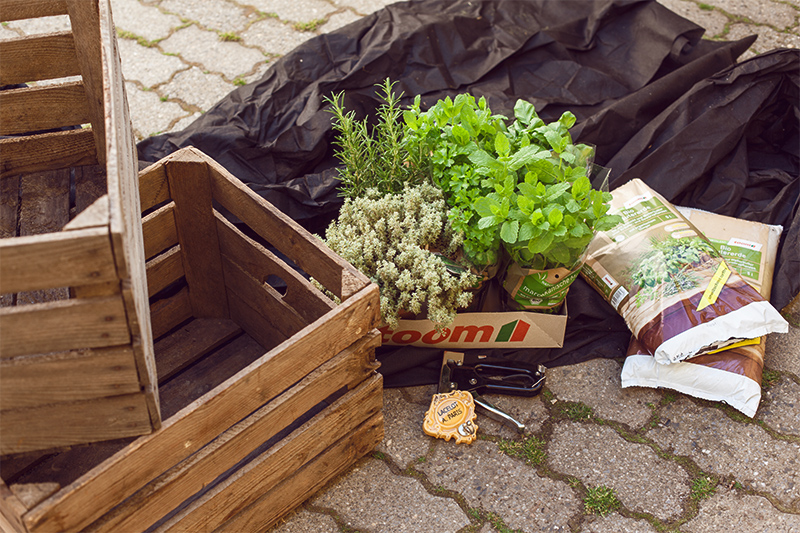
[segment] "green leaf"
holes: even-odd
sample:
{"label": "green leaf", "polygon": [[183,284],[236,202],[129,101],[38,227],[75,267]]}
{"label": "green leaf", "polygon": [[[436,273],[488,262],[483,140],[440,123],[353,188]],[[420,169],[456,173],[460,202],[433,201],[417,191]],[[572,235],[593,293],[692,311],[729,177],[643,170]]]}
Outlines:
{"label": "green leaf", "polygon": [[469,160],[475,165],[488,168],[497,167],[498,165],[502,166],[502,164],[500,163],[487,152],[481,149],[477,149],[468,155]]}
{"label": "green leaf", "polygon": [[572,193],[573,199],[578,200],[583,198],[591,189],[591,183],[587,176],[583,176],[574,181],[572,185]]}
{"label": "green leaf", "polygon": [[544,252],[551,244],[553,239],[553,235],[549,233],[544,233],[538,237],[530,240],[529,243],[528,248],[531,253],[535,254]]}
{"label": "green leaf", "polygon": [[482,218],[478,222],[478,229],[485,229],[490,228],[497,225],[503,219],[499,219],[495,216],[487,216]]}
{"label": "green leaf", "polygon": [[[570,198],[567,202],[565,208],[566,206],[567,211],[571,213],[574,213],[580,210],[580,205],[572,198]],[[574,189],[574,184],[573,187]]]}
{"label": "green leaf", "polygon": [[518,240],[521,241],[526,241],[531,239],[539,234],[536,227],[530,222],[525,222],[519,227]]}
{"label": "green leaf", "polygon": [[522,99],[518,99],[514,108],[514,115],[516,119],[526,125],[528,125],[537,117],[534,105]]}
{"label": "green leaf", "polygon": [[495,151],[501,156],[506,157],[510,152],[510,143],[507,137],[503,133],[499,133],[495,136],[494,141]]}
{"label": "green leaf", "polygon": [[545,203],[552,203],[565,193],[569,189],[571,185],[569,182],[564,182],[562,183],[558,183],[548,188],[545,197]]}
{"label": "green leaf", "polygon": [[576,121],[576,117],[573,113],[569,111],[565,111],[559,119],[558,122],[562,125],[567,129],[569,129],[574,125]]}
{"label": "green leaf", "polygon": [[509,243],[513,243],[517,241],[517,237],[519,229],[519,223],[516,221],[507,221],[502,224],[500,234],[502,240]]}
{"label": "green leaf", "polygon": [[491,194],[488,196],[479,198],[473,205],[475,211],[482,217],[486,217],[493,216],[500,207],[500,203],[495,194]]}
{"label": "green leaf", "polygon": [[457,124],[453,126],[451,131],[453,136],[460,145],[466,145],[469,141],[469,132],[462,126]]}
{"label": "green leaf", "polygon": [[570,252],[569,248],[568,248],[562,244],[557,244],[548,251],[548,255],[555,261],[553,262],[559,263],[565,266],[569,264],[573,259]]}
{"label": "green leaf", "polygon": [[511,171],[515,171],[534,162],[538,159],[548,156],[548,153],[540,147],[536,145],[529,144],[529,145],[523,147],[511,156],[508,164]]}
{"label": "green leaf", "polygon": [[563,212],[559,208],[555,207],[550,212],[548,215],[548,221],[551,226],[558,226],[563,219]]}
{"label": "green leaf", "polygon": [[618,215],[605,215],[597,220],[594,226],[596,231],[607,231],[613,228],[624,220]]}
{"label": "green leaf", "polygon": [[419,123],[416,115],[413,111],[409,110],[405,110],[403,113],[404,123],[413,131],[417,131],[419,127]]}

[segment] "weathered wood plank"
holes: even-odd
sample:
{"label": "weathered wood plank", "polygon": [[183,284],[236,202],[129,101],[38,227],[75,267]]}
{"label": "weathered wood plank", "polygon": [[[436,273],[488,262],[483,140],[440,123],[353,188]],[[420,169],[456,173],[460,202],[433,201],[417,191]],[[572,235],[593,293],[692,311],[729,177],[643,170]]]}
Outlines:
{"label": "weathered wood plank", "polygon": [[59,84],[0,91],[0,135],[22,134],[51,129],[84,124],[89,122],[89,109],[83,83],[78,81]]}
{"label": "weathered wood plank", "polygon": [[0,21],[11,21],[32,18],[38,18],[48,16],[62,15],[67,13],[66,4],[64,0],[3,0],[0,4]]}
{"label": "weathered wood plank", "polygon": [[147,167],[139,172],[139,180],[140,202],[141,211],[145,212],[162,203],[170,200],[169,190],[164,161],[162,160]]}
{"label": "weathered wood plank", "polygon": [[26,523],[31,531],[79,530],[95,520],[169,468],[193,454],[228,428],[231,420],[240,420],[293,384],[376,327],[378,320],[379,307],[377,286],[371,285],[330,312],[275,349],[265,354],[224,383],[165,421],[159,431],[138,439],[49,499],[47,506],[39,506],[26,514]]}
{"label": "weathered wood plank", "polygon": [[[361,443],[356,428],[374,416],[380,416],[382,405],[382,378],[377,375],[369,379],[361,386],[349,392],[263,454],[241,468],[230,477],[192,504],[162,528],[161,532],[174,531],[212,531],[220,527],[224,530],[235,531],[264,530],[263,523],[278,517],[268,515],[260,518],[258,528],[248,521],[253,518],[253,510],[248,508],[263,495],[283,480],[300,476],[301,481],[310,482],[311,487],[321,487],[320,483],[331,470],[348,466],[379,443],[378,435],[382,435],[382,424],[375,423],[375,431],[370,434],[376,438]],[[311,479],[308,471],[304,477],[301,469],[323,452],[330,446],[338,460],[324,468],[315,468]],[[269,501],[258,506],[257,513],[271,506]]]}
{"label": "weathered wood plank", "polygon": [[37,483],[13,484],[9,487],[16,497],[17,496],[24,506],[29,509],[56,492],[61,488],[58,483],[49,483]]}
{"label": "weathered wood plank", "polygon": [[244,330],[258,342],[268,351],[275,349],[279,345],[290,337],[273,324],[271,320],[264,316],[255,308],[249,304],[248,300],[243,299],[236,293],[232,291],[228,295],[228,299],[231,319],[241,326]]}
{"label": "weathered wood plank", "polygon": [[84,400],[139,392],[137,372],[130,345],[89,350],[80,350],[0,360],[0,372],[2,379],[0,390],[0,409],[4,410],[43,405],[51,403]]}
{"label": "weathered wood plank", "polygon": [[97,163],[97,157],[91,128],[79,129],[39,134],[32,136],[23,136],[0,139],[0,151],[3,155],[0,165],[0,179],[8,175],[61,169],[73,166],[90,165]]}
{"label": "weathered wood plank", "polygon": [[188,290],[185,286],[178,293],[171,297],[159,300],[151,306],[151,315],[152,333],[154,340],[158,339],[182,323],[192,317],[191,303],[190,303]]}
{"label": "weathered wood plank", "polygon": [[106,172],[105,167],[98,165],[84,166],[74,168],[75,182],[75,215],[81,213],[103,195],[107,195]]}
{"label": "weathered wood plank", "polygon": [[121,300],[118,296],[102,298],[90,299],[66,300],[6,308],[0,309],[0,329],[3,333],[0,337],[0,357],[5,358],[28,354],[43,353],[81,348],[93,348],[120,345],[131,341],[126,321],[125,310]]}
{"label": "weathered wood plank", "polygon": [[227,290],[243,301],[276,330],[280,332],[283,338],[290,338],[309,323],[290,306],[283,301],[280,294],[273,288],[255,279],[225,256],[223,256],[223,268]]}
{"label": "weathered wood plank", "polygon": [[370,283],[369,279],[332,251],[328,247],[293,220],[259,196],[212,159],[207,158],[211,179],[214,199],[249,226],[269,243],[296,262],[298,266],[343,300],[351,296]]}
{"label": "weathered wood plank", "polygon": [[312,322],[337,305],[304,277],[259,243],[246,236],[217,212],[217,231],[219,236],[221,251],[251,275],[257,279],[264,281],[270,276],[278,276],[286,285],[286,292],[281,299],[291,306],[308,322]]}
{"label": "weathered wood plank", "polygon": [[[84,95],[87,107],[89,121],[92,125],[99,164],[105,164],[106,152],[105,116],[104,103],[105,99],[103,74],[104,74],[102,53],[103,41],[101,33],[100,9],[98,2],[88,2],[84,0],[66,0],[68,13],[75,42],[75,48],[83,84],[85,88]],[[118,83],[117,79],[109,79],[107,83]],[[118,119],[123,118],[117,114]]]}
{"label": "weathered wood plank", "polygon": [[181,253],[180,246],[176,246],[166,252],[147,262],[146,268],[148,285],[148,296],[152,297],[162,290],[178,280],[184,276],[184,272]]}
{"label": "weathered wood plank", "polygon": [[30,451],[140,435],[149,432],[151,427],[145,394],[138,393],[77,402],[52,404],[22,409],[4,410],[0,416],[0,454],[20,453]]}
{"label": "weathered wood plank", "polygon": [[[0,41],[0,56],[3,60],[0,64],[0,85],[10,85],[75,76],[80,74],[72,31],[64,31],[41,35],[16,38]],[[0,8],[0,19],[7,10]],[[29,0],[19,0],[25,3]]]}
{"label": "weathered wood plank", "polygon": [[102,226],[94,228],[21,237],[0,241],[0,293],[16,292],[117,281],[115,265],[107,228]]}
{"label": "weathered wood plank", "polygon": [[212,198],[207,166],[189,151],[174,153],[167,166],[167,174],[171,196],[174,202],[175,221],[182,250],[185,276],[190,289],[189,293],[194,316],[198,318],[228,318],[229,314],[215,220],[212,210]]}
{"label": "weathered wood plank", "polygon": [[167,337],[160,340],[155,344],[156,361],[159,383],[162,383],[194,362],[242,333],[242,329],[233,321],[226,319],[196,319]]}
{"label": "weathered wood plank", "polygon": [[[19,176],[9,176],[0,180],[0,239],[11,238],[18,236],[17,222],[19,202]],[[0,292],[0,307],[14,305],[16,298],[16,294],[4,293]]]}
{"label": "weathered wood plank", "polygon": [[110,220],[110,215],[109,204],[107,195],[102,195],[93,203],[82,210],[68,223],[64,227],[62,231],[71,231],[93,228],[106,227],[106,233]]}
{"label": "weathered wood plank", "polygon": [[142,227],[144,251],[145,257],[149,259],[165,250],[178,244],[178,233],[174,213],[175,203],[169,203],[148,215],[142,219]]}

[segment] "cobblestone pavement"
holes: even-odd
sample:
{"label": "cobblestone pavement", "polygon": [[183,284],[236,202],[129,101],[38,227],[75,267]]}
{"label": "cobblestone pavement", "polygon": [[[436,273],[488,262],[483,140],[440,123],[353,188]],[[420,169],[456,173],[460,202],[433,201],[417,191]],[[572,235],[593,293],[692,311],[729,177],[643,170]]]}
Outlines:
{"label": "cobblestone pavement", "polygon": [[[544,393],[534,398],[490,397],[491,402],[526,424],[531,432],[524,437],[479,414],[480,439],[468,446],[432,439],[422,433],[421,426],[434,386],[385,390],[385,438],[377,450],[277,524],[272,533],[325,532],[450,532],[567,531],[588,533],[677,531],[691,533],[726,531],[800,533],[800,329],[792,327],[789,334],[768,338],[763,399],[753,420],[722,404],[698,400],[667,390],[620,388],[621,361],[595,360],[578,365],[547,370]],[[334,30],[392,2],[388,0],[112,0],[134,129],[138,139],[162,132],[180,130],[238,85],[259,79],[275,60],[309,37]],[[706,28],[707,39],[735,39],[755,33],[760,36],[744,58],[778,47],[798,47],[799,0],[663,0],[666,7]],[[62,29],[69,22],[57,17],[34,26],[19,22],[0,25],[0,38]],[[800,321],[800,308],[791,314],[796,327]]]}

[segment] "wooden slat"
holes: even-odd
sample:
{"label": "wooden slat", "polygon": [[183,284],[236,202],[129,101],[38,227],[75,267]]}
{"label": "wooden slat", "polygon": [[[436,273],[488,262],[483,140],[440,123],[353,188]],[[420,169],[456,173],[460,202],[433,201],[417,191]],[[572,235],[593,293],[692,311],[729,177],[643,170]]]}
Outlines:
{"label": "wooden slat", "polygon": [[54,170],[75,166],[97,164],[97,157],[91,128],[84,128],[29,136],[13,137],[0,140],[0,152],[3,156],[0,160],[0,179],[11,174],[30,173],[39,171]]}
{"label": "wooden slat", "polygon": [[141,211],[144,212],[164,202],[170,200],[169,190],[164,161],[162,160],[151,165],[139,172],[139,181],[140,203]]}
{"label": "wooden slat", "polygon": [[260,445],[277,434],[294,421],[297,416],[308,411],[340,389],[353,383],[363,382],[376,368],[370,355],[380,342],[378,335],[362,339],[311,373],[289,390],[241,422],[237,424],[196,454],[157,478],[99,521],[88,528],[90,532],[144,531],[184,501],[234,466]]}
{"label": "wooden slat", "polygon": [[0,329],[3,333],[0,337],[0,357],[5,358],[21,355],[68,350],[78,348],[93,348],[120,345],[131,341],[126,321],[125,310],[119,297],[102,298],[81,300],[67,300],[0,309]]}
{"label": "wooden slat", "polygon": [[[64,31],[41,35],[16,38],[0,41],[0,55],[3,59],[0,63],[0,85],[10,85],[75,76],[80,74],[72,32]],[[0,8],[0,19],[6,10]]]}
{"label": "wooden slat", "polygon": [[110,215],[108,199],[107,195],[103,195],[98,198],[90,205],[84,209],[65,226],[62,231],[71,231],[102,227],[107,229],[110,221]]}
{"label": "wooden slat", "polygon": [[[266,523],[279,517],[269,515],[268,509],[273,506],[271,502],[265,502],[256,509],[256,514],[264,510],[268,515],[260,517],[258,527],[248,521],[253,518],[253,510],[248,507],[257,502],[260,497],[285,479],[297,476],[308,463],[329,448],[345,451],[336,463],[322,469],[314,469],[311,486],[321,488],[327,470],[351,466],[353,462],[372,449],[379,442],[383,432],[382,424],[376,420],[373,439],[356,446],[357,427],[374,416],[380,416],[382,405],[382,378],[377,375],[366,381],[363,386],[349,392],[260,456],[244,466],[227,479],[191,505],[158,531],[212,531],[220,528],[231,531],[245,531],[264,530]],[[311,473],[306,471],[306,481]],[[280,507],[271,512],[281,512]]]}
{"label": "wooden slat", "polygon": [[302,270],[310,275],[341,299],[346,299],[370,283],[369,279],[294,221],[259,196],[212,159],[205,157],[208,161],[214,199],[249,226],[268,242],[286,255],[292,258]]}
{"label": "wooden slat", "polygon": [[243,300],[237,293],[231,291],[228,296],[231,319],[241,326],[244,330],[258,342],[267,350],[271,350],[289,339],[290,335],[288,335],[275,326],[271,320],[261,314],[259,310],[250,305],[247,301]]}
{"label": "wooden slat", "polygon": [[14,494],[18,497],[25,507],[31,508],[40,502],[56,492],[60,489],[60,484],[52,482],[46,482],[44,483],[35,483],[13,484],[9,487]]}
{"label": "wooden slat", "polygon": [[242,329],[233,321],[225,319],[195,319],[184,327],[157,342],[155,346],[156,360],[159,384],[163,382],[208,353],[242,333]]}
{"label": "wooden slat", "polygon": [[83,166],[74,168],[75,194],[75,214],[80,214],[91,205],[99,198],[107,194],[106,171],[104,167],[99,165],[94,165],[90,166]]}
{"label": "wooden slat", "polygon": [[26,523],[30,531],[79,530],[92,522],[169,468],[193,454],[229,427],[231,421],[242,419],[376,327],[379,316],[378,287],[371,285],[275,349],[265,354],[240,372],[163,423],[161,429],[152,434],[138,439],[55,495],[26,515]]}
{"label": "wooden slat", "polygon": [[16,453],[135,436],[149,432],[151,426],[145,395],[141,393],[131,394],[77,402],[53,404],[29,408],[4,411],[0,414],[0,453],[5,454]]}
{"label": "wooden slat", "polygon": [[198,318],[227,318],[229,314],[215,219],[212,210],[212,199],[207,166],[190,152],[181,151],[173,155],[167,166],[167,171],[170,193],[175,205],[175,221],[182,250],[185,276],[190,289],[189,295],[192,305],[193,315]]}
{"label": "wooden slat", "polygon": [[[87,104],[89,120],[92,125],[99,164],[104,164],[106,160],[106,144],[104,99],[105,101],[102,58],[103,36],[101,36],[99,3],[94,1],[90,2],[85,0],[66,0],[68,13],[75,42],[75,48],[85,91],[85,99]],[[110,83],[114,83],[118,80],[106,80]]]}
{"label": "wooden slat", "polygon": [[84,124],[89,122],[89,113],[84,85],[80,80],[56,85],[15,89],[0,91],[0,135],[22,134],[44,130]]}
{"label": "wooden slat", "polygon": [[18,237],[14,239],[0,241],[0,293],[23,291],[116,281],[116,271],[107,227],[102,227],[30,236]]}
{"label": "wooden slat", "polygon": [[[149,304],[147,291],[138,184],[138,159],[125,91],[121,65],[109,0],[93,1],[91,11],[78,0],[68,6],[77,42],[99,46],[102,68],[92,74],[97,77],[97,83],[91,81],[83,65],[81,69],[90,99],[90,110],[100,111],[104,126],[104,142],[97,136],[98,143],[105,148],[105,156],[97,157],[106,163],[108,191],[111,216],[111,235],[119,277],[123,280],[122,295],[142,388],[147,394],[149,411],[153,428],[159,428],[161,423]],[[91,18],[91,32],[78,38],[77,25],[85,22],[77,18],[86,9],[86,16]],[[95,12],[99,27],[99,36],[96,43],[90,42],[94,29]],[[91,60],[92,54],[85,52]]]}
{"label": "wooden slat", "polygon": [[337,305],[301,275],[270,251],[252,239],[246,236],[217,212],[217,231],[219,236],[221,251],[251,275],[260,280],[265,280],[271,275],[279,277],[287,284],[286,293],[282,300],[290,305],[308,322],[312,322]]}
{"label": "wooden slat", "polygon": [[[17,221],[19,205],[19,185],[20,181],[19,176],[10,176],[0,180],[0,239],[16,237],[18,234]],[[0,293],[0,307],[13,305],[15,301],[15,295]]]}
{"label": "wooden slat", "polygon": [[75,351],[0,360],[0,373],[2,377],[2,387],[0,387],[0,409],[4,410],[43,405],[50,403],[77,401],[139,392],[137,372],[134,362],[131,346],[115,347]]}
{"label": "wooden slat", "polygon": [[181,253],[180,246],[176,246],[147,263],[146,267],[148,286],[148,296],[152,297],[159,292],[184,276],[184,272]]}
{"label": "wooden slat", "polygon": [[242,301],[246,301],[248,305],[257,315],[265,320],[285,338],[289,338],[307,325],[306,321],[290,306],[283,301],[280,294],[273,288],[258,281],[223,255],[223,266],[227,290],[233,293]]}
{"label": "wooden slat", "polygon": [[149,259],[165,250],[178,244],[178,236],[174,213],[174,203],[170,203],[147,215],[142,221],[143,243],[145,257]]}
{"label": "wooden slat", "polygon": [[27,533],[27,530],[23,523],[22,518],[27,510],[25,506],[11,491],[1,479],[0,482],[0,526],[4,526],[2,531],[10,533]]}
{"label": "wooden slat", "polygon": [[151,314],[152,334],[155,341],[167,333],[171,330],[192,317],[191,304],[189,298],[188,289],[184,287],[180,292],[173,296],[154,303],[151,308]]}
{"label": "wooden slat", "polygon": [[67,14],[66,5],[65,0],[3,0],[0,4],[0,21],[9,21]]}

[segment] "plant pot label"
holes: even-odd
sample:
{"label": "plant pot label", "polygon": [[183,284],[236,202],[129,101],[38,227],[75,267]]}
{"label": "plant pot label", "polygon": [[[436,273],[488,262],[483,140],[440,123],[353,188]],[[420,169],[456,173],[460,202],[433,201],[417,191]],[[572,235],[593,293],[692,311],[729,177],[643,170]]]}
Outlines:
{"label": "plant pot label", "polygon": [[550,309],[562,303],[572,282],[576,279],[581,269],[582,263],[571,270],[564,267],[545,270],[526,269],[512,262],[506,271],[503,286],[511,296],[523,309],[532,310],[541,310]]}

